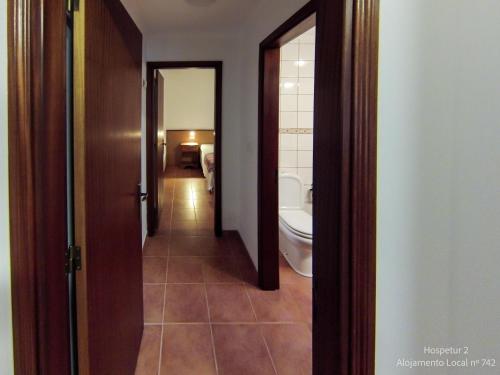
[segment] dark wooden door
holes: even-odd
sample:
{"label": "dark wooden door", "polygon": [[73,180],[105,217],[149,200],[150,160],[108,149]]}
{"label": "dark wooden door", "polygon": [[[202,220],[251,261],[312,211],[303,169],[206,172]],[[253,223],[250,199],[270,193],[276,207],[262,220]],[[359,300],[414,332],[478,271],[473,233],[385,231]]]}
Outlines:
{"label": "dark wooden door", "polygon": [[119,0],[84,0],[75,14],[75,56],[74,60],[75,78],[75,187],[76,243],[81,246],[83,268],[77,277],[78,347],[80,375],[133,375],[141,340],[143,324],[140,204],[138,194],[138,185],[140,181],[141,91],[142,36]]}
{"label": "dark wooden door", "polygon": [[155,164],[156,168],[155,175],[155,193],[154,191],[155,207],[154,228],[157,229],[159,224],[160,218],[162,214],[165,199],[164,196],[164,189],[166,165],[166,133],[164,125],[164,83],[165,81],[160,71],[156,71],[155,88],[156,108],[155,133]]}

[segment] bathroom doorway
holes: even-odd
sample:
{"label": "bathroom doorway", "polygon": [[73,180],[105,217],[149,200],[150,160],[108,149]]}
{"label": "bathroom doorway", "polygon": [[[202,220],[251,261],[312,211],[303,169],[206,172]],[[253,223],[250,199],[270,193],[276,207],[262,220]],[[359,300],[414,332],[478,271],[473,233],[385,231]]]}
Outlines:
{"label": "bathroom doorway", "polygon": [[[161,231],[160,224],[162,215],[162,199],[172,191],[172,177],[182,178],[186,180],[186,196],[195,201],[198,194],[211,202],[210,211],[202,213],[203,219],[194,226],[203,226],[203,230],[210,230],[219,238],[222,234],[222,149],[221,145],[222,133],[222,61],[184,61],[178,62],[156,61],[147,63],[147,102],[146,106],[147,124],[147,174],[149,194],[147,198],[148,208],[148,235],[152,236]],[[190,178],[196,183],[192,186],[188,184]],[[186,215],[186,219],[192,219],[192,215]],[[171,202],[167,201],[163,205],[168,206]],[[167,215],[170,210],[164,210]]]}
{"label": "bathroom doorway", "polygon": [[[311,1],[268,36],[260,45],[259,88],[258,250],[259,287],[265,290],[287,289],[296,296],[302,291],[297,288],[291,290],[289,278],[305,278],[290,266],[294,262],[289,251],[287,260],[281,254],[280,236],[288,231],[293,241],[299,236],[303,243],[312,240],[312,285],[305,284],[312,296],[312,337],[314,374],[335,373],[374,373],[375,338],[376,168],[376,149],[378,25],[378,3],[369,1],[356,5],[351,2]],[[314,59],[309,62],[296,56],[296,47],[280,50],[316,26]],[[307,204],[313,193],[312,226],[302,225],[310,220],[280,219],[279,207],[291,202],[307,216]],[[314,78],[313,94],[299,87],[301,72],[307,69]],[[301,130],[305,134],[312,133],[313,150],[299,150],[298,142]],[[280,202],[283,176],[288,181],[290,196],[288,202]],[[312,186],[304,185],[305,173],[298,168],[308,168],[312,154]],[[311,297],[302,299],[304,307],[311,301]],[[284,69],[289,77],[280,76]]]}

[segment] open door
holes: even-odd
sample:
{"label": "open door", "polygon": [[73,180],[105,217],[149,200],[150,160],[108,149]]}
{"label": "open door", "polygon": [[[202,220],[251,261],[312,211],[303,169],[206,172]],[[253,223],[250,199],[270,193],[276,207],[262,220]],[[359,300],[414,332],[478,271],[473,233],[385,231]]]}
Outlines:
{"label": "open door", "polygon": [[78,363],[80,375],[99,375],[110,374],[133,375],[142,334],[143,322],[140,199],[138,187],[140,180],[140,152],[142,35],[119,0],[80,0],[79,7],[74,13],[74,141],[75,163],[75,243],[81,247],[82,269],[77,276]]}
{"label": "open door", "polygon": [[166,155],[167,151],[166,132],[164,126],[164,87],[165,81],[161,73],[155,69],[154,76],[153,99],[154,103],[153,140],[153,150],[152,154],[154,159],[153,162],[154,168],[152,172],[151,188],[149,188],[151,194],[148,197],[148,234],[153,235],[158,228],[164,204],[164,187],[166,168]]}

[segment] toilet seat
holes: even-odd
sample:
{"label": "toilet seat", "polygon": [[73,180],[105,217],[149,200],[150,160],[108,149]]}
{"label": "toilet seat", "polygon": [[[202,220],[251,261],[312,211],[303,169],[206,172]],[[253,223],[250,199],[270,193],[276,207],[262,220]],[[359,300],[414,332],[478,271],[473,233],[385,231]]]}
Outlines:
{"label": "toilet seat", "polygon": [[300,237],[308,239],[313,239],[312,228],[312,216],[306,212],[300,209],[293,210],[279,210],[279,219],[285,228],[294,234]]}

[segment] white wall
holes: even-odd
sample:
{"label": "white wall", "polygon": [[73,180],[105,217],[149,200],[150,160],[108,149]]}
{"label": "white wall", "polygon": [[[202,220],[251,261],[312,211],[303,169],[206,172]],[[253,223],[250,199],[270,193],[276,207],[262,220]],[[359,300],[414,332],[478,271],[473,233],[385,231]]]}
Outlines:
{"label": "white wall", "polygon": [[[13,375],[13,346],[12,330],[10,256],[9,229],[9,213],[8,168],[8,138],[7,115],[7,53],[0,53],[0,365],[2,369],[2,374]],[[6,16],[7,4],[6,0],[0,0],[0,51],[7,51],[7,20]]]}
{"label": "white wall", "polygon": [[[453,125],[452,149],[451,196],[452,201],[451,214],[452,239],[451,280],[452,342],[465,343],[471,347],[471,354],[486,357],[496,357],[497,367],[500,363],[500,171],[500,47],[500,2],[493,0],[483,0],[479,2],[457,0],[452,3],[456,11],[455,20],[449,23],[450,30],[447,34],[457,39],[453,44],[453,65],[447,68],[453,71],[453,112],[451,121]],[[490,374],[499,372],[498,367],[494,371],[475,372],[475,374]]]}
{"label": "white wall", "polygon": [[164,106],[164,125],[167,130],[213,130],[215,117],[215,69],[166,69],[161,71],[165,81]]}
{"label": "white wall", "polygon": [[[500,108],[498,104],[500,81],[500,55],[498,46],[500,3],[493,0],[485,0],[480,3],[463,0],[382,0],[381,4],[379,82],[378,209],[377,343],[376,368],[378,374],[388,375],[406,373],[447,373],[445,369],[431,370],[419,368],[411,370],[395,368],[397,358],[434,359],[423,354],[423,346],[470,345],[472,357],[494,356],[500,354],[500,314],[498,266],[500,259],[498,248],[500,215],[500,175],[497,168],[500,163]],[[474,374],[489,374],[495,372],[475,369]],[[462,372],[450,369],[449,374]]]}
{"label": "white wall", "polygon": [[223,230],[239,229],[240,206],[239,202],[240,180],[240,172],[243,179],[247,171],[240,171],[240,118],[239,114],[240,100],[240,63],[238,49],[238,39],[233,35],[204,33],[196,34],[188,34],[184,33],[180,35],[173,34],[163,35],[144,35],[144,61],[175,61],[218,60],[223,61],[222,125],[222,178],[223,200]]}
{"label": "white wall", "polygon": [[257,265],[258,244],[257,239],[257,177],[258,155],[258,77],[259,43],[305,4],[308,0],[276,0],[274,1],[265,1],[255,6],[253,14],[249,15],[248,24],[243,26],[239,51],[241,58],[241,93],[240,97],[241,149],[240,166],[243,180],[240,186],[240,211],[239,230],[243,240],[255,265]]}

